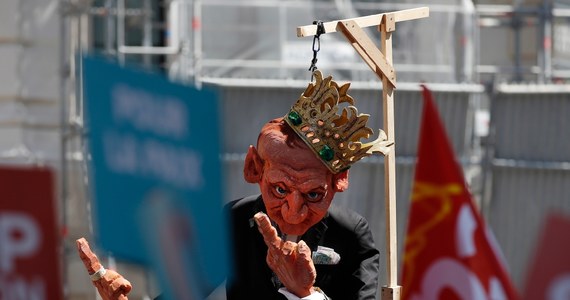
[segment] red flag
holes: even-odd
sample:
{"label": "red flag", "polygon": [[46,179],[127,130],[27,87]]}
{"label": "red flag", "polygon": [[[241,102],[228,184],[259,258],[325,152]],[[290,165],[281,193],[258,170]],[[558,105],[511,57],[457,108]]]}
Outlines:
{"label": "red flag", "polygon": [[528,268],[523,296],[523,300],[546,299],[570,299],[570,241],[567,237],[570,230],[570,216],[561,214],[557,212],[551,212],[548,216],[542,230],[537,243],[535,251],[534,258]]}
{"label": "red flag", "polygon": [[405,248],[403,274],[403,300],[416,300],[457,299],[467,300],[490,299],[518,299],[518,296],[494,248],[493,240],[484,223],[473,204],[459,165],[456,160],[435,106],[430,91],[422,84],[424,103],[414,185],[410,208],[409,221]]}

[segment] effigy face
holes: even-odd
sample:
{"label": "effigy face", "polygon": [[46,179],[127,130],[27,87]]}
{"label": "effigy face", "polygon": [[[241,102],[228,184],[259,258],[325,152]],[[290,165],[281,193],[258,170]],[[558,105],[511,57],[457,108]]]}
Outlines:
{"label": "effigy face", "polygon": [[273,131],[270,138],[265,139],[259,146],[260,153],[264,162],[262,174],[259,184],[268,215],[278,225],[281,232],[290,235],[302,235],[312,226],[320,221],[325,215],[335,194],[335,188],[333,182],[333,175],[308,147],[301,145],[293,148],[285,143],[285,138],[279,130],[269,129]]}

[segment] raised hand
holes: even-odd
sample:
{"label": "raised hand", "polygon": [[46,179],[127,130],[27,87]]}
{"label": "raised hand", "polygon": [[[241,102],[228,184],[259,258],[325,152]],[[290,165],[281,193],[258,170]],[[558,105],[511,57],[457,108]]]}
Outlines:
{"label": "raised hand", "polygon": [[310,295],[313,291],[313,285],[316,279],[316,271],[311,256],[311,251],[304,241],[296,243],[288,241],[283,241],[277,234],[276,229],[272,226],[268,217],[263,213],[257,213],[254,218],[268,248],[266,260],[268,265],[287,289],[290,292],[301,298]]}
{"label": "raised hand", "polygon": [[85,266],[85,267],[92,279],[93,284],[97,289],[103,300],[128,300],[127,295],[132,289],[131,283],[118,273],[112,270],[105,270],[99,261],[97,256],[92,252],[86,239],[85,238],[79,238],[76,242],[78,253]]}

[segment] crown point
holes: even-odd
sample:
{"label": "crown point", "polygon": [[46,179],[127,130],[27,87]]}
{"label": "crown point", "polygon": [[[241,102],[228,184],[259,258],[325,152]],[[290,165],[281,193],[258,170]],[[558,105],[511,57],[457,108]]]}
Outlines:
{"label": "crown point", "polygon": [[319,155],[323,160],[328,161],[332,160],[334,157],[334,152],[328,145],[324,145],[319,152]]}
{"label": "crown point", "polygon": [[288,114],[288,118],[291,123],[296,126],[301,124],[302,122],[302,120],[300,116],[297,112],[293,111],[292,111]]}

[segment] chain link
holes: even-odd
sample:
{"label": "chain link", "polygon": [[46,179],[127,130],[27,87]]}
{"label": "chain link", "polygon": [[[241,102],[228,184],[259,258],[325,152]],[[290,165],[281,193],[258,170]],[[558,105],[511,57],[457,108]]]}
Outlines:
{"label": "chain link", "polygon": [[317,58],[317,54],[320,50],[321,47],[320,42],[320,35],[326,32],[322,21],[318,20],[319,21],[314,21],[313,24],[317,25],[317,30],[315,35],[314,35],[312,47],[313,55],[310,68],[307,70],[311,71],[311,73],[315,71],[317,68],[316,64],[318,60]]}

